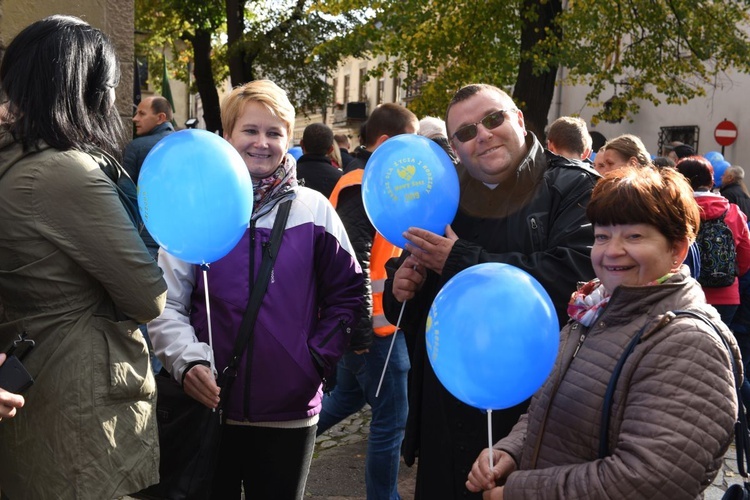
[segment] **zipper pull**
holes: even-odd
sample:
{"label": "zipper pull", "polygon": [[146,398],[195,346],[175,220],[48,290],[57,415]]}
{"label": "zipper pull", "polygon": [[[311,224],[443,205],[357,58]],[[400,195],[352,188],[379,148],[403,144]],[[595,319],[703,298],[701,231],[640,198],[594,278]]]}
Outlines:
{"label": "zipper pull", "polygon": [[578,345],[577,345],[572,357],[573,358],[575,358],[585,339],[586,335],[586,333],[582,333],[579,339]]}

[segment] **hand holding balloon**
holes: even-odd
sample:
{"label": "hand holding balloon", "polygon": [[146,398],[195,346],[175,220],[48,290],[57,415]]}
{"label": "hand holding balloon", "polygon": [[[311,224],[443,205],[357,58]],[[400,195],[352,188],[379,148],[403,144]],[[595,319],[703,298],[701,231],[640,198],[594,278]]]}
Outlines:
{"label": "hand holding balloon", "polygon": [[446,261],[458,237],[448,224],[445,229],[446,238],[432,232],[418,228],[411,228],[402,235],[408,242],[405,247],[417,260],[418,264],[435,272],[441,275]]}
{"label": "hand holding balloon", "polygon": [[426,277],[426,271],[424,267],[420,265],[415,256],[411,255],[404,260],[401,266],[396,272],[393,280],[392,291],[395,298],[402,303],[413,298],[417,291],[421,289]]}

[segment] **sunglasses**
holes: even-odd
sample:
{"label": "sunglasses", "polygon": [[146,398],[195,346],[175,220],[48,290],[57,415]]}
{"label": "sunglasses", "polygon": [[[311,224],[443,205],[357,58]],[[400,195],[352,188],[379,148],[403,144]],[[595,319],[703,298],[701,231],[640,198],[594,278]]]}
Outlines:
{"label": "sunglasses", "polygon": [[513,109],[495,111],[487,115],[478,122],[466,125],[458,129],[452,136],[463,143],[474,139],[477,135],[478,130],[477,125],[481,123],[485,129],[490,130],[494,129],[502,125],[505,120],[505,113],[507,112],[516,111]]}

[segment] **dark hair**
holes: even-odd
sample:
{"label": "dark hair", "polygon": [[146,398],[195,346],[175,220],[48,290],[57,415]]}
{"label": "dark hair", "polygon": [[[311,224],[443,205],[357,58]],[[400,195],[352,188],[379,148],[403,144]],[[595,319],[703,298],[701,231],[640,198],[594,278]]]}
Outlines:
{"label": "dark hair", "polygon": [[33,23],[20,32],[8,46],[0,67],[0,79],[3,91],[8,100],[8,126],[13,136],[27,150],[38,146],[40,140],[59,150],[75,149],[87,152],[99,148],[119,158],[123,135],[122,123],[114,105],[113,90],[119,82],[120,74],[114,47],[105,34],[75,17],[54,15]]}
{"label": "dark hair", "polygon": [[333,132],[330,127],[323,123],[313,123],[304,128],[301,144],[305,154],[325,155],[330,151],[334,141],[334,137]]}
{"label": "dark hair", "polygon": [[705,158],[701,156],[690,156],[679,160],[676,164],[675,168],[688,180],[694,191],[705,190],[710,190],[714,184],[714,172],[711,163]]}
{"label": "dark hair", "polygon": [[586,209],[587,218],[593,225],[648,224],[654,226],[672,243],[688,238],[694,240],[700,224],[700,211],[687,181],[679,172],[670,168],[657,169],[648,165],[647,167],[625,167],[608,172],[595,186]]}
{"label": "dark hair", "polygon": [[366,146],[370,147],[374,145],[380,136],[385,135],[391,137],[402,134],[407,133],[407,127],[413,126],[416,133],[418,127],[418,119],[415,114],[403,106],[393,103],[386,103],[378,106],[371,114],[366,123]]}
{"label": "dark hair", "polygon": [[674,147],[674,152],[676,156],[680,159],[696,155],[695,149],[691,146],[686,144],[682,144]]}
{"label": "dark hair", "polygon": [[668,167],[672,168],[675,166],[675,162],[671,158],[664,156],[660,156],[653,159],[652,162],[653,165],[660,168]]}
{"label": "dark hair", "polygon": [[156,114],[164,113],[167,121],[171,121],[173,118],[173,114],[171,105],[168,100],[164,97],[160,96],[154,96],[151,101],[151,108],[155,115]]}

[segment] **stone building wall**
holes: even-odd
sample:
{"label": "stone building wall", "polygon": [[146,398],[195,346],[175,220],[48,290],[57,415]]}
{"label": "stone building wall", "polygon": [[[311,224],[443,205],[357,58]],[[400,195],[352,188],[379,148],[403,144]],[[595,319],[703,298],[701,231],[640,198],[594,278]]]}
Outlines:
{"label": "stone building wall", "polygon": [[17,33],[32,22],[54,14],[65,14],[79,17],[93,26],[102,30],[111,38],[116,47],[122,72],[120,84],[116,90],[117,98],[116,105],[126,125],[125,130],[130,132],[133,113],[134,0],[0,0],[0,43],[7,45]]}

